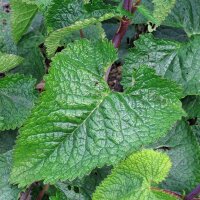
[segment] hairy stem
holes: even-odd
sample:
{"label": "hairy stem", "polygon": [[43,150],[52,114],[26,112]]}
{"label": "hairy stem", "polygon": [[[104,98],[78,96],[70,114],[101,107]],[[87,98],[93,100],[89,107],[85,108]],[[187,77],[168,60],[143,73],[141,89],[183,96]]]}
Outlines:
{"label": "hairy stem", "polygon": [[[113,43],[115,48],[119,48],[122,40],[126,33],[131,22],[125,15],[122,19],[121,19],[119,28],[115,34],[112,40]],[[137,0],[134,6],[133,4],[133,0],[124,0],[123,3],[123,8],[128,11],[132,13],[134,13],[136,10],[138,5],[140,4],[141,0]],[[110,66],[107,71],[105,76],[105,80],[108,81],[108,78],[111,70],[111,66]]]}
{"label": "hairy stem", "polygon": [[200,195],[200,185],[198,185],[195,189],[184,198],[184,200],[193,200],[195,196],[196,197],[199,193]]}

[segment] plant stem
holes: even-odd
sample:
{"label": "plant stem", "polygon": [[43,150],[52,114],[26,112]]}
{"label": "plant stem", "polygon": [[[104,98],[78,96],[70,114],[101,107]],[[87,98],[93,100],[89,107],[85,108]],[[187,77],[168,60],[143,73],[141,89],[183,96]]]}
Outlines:
{"label": "plant stem", "polygon": [[43,197],[45,193],[49,188],[49,187],[48,183],[47,185],[44,185],[42,192],[41,190],[37,198],[37,200],[42,200]]}
{"label": "plant stem", "polygon": [[[113,43],[115,48],[119,48],[120,45],[122,40],[126,33],[131,22],[131,20],[130,20],[125,16],[121,19],[119,28],[115,34],[112,40]],[[136,10],[138,5],[140,4],[141,0],[137,0],[134,6],[133,4],[133,0],[124,0],[123,4],[123,8],[128,11],[132,13],[134,13]],[[111,66],[110,66],[107,71],[105,77],[106,83],[108,80],[108,78],[111,70]]]}
{"label": "plant stem", "polygon": [[200,183],[195,189],[184,198],[184,200],[193,200],[195,196],[198,196],[196,195],[200,194]]}

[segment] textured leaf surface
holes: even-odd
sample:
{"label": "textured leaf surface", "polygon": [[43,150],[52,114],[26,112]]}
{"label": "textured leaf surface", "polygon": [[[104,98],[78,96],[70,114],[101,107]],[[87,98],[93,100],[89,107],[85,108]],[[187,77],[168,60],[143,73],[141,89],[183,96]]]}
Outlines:
{"label": "textured leaf surface", "polygon": [[166,194],[162,194],[154,191],[150,189],[152,182],[157,184],[165,179],[170,169],[171,165],[170,159],[167,155],[150,150],[144,150],[133,154],[128,158],[120,163],[112,172],[110,176],[107,177],[97,189],[93,196],[93,200],[97,200],[104,199],[109,200],[114,199],[119,200],[123,199],[124,200],[131,200],[135,199],[140,200],[144,200],[155,199],[153,200],[167,199],[172,200],[176,198]]}
{"label": "textured leaf surface", "polygon": [[165,25],[182,28],[186,31],[189,36],[199,34],[200,32],[200,22],[199,18],[200,14],[200,1],[198,0],[176,0],[176,4],[171,13],[168,17],[164,23]]}
{"label": "textured leaf surface", "polygon": [[0,72],[2,73],[8,71],[13,68],[20,64],[23,60],[23,58],[15,55],[2,53],[0,51]]}
{"label": "textured leaf surface", "polygon": [[153,6],[153,11],[151,11],[147,6],[146,8],[145,4],[141,4],[138,8],[138,11],[142,13],[145,17],[153,23],[157,25],[159,25],[163,22],[170,12],[173,7],[174,7],[176,0],[152,0]]}
{"label": "textured leaf surface", "polygon": [[35,99],[36,99],[34,87],[35,83],[35,80],[31,78],[27,77],[25,77],[22,75],[14,74],[16,75],[11,75],[0,79],[0,130],[3,130],[14,129],[21,126],[30,113],[30,112],[33,107]]}
{"label": "textured leaf surface", "polygon": [[[69,45],[66,49],[54,57],[51,69],[49,74],[46,78],[46,90],[43,94],[38,105],[34,110],[24,126],[18,139],[15,151],[15,161],[14,168],[12,172],[12,182],[19,183],[22,187],[37,180],[43,179],[47,182],[54,183],[58,180],[72,180],[77,177],[81,177],[87,174],[96,167],[100,167],[107,163],[112,164],[116,163],[129,153],[140,148],[143,144],[150,143],[165,134],[168,129],[184,114],[178,99],[181,95],[181,90],[176,84],[156,76],[153,69],[143,67],[134,74],[137,83],[133,88],[129,88],[124,94],[110,91],[103,77],[106,68],[112,64],[116,59],[116,51],[111,43],[104,41],[100,41],[96,43],[92,43],[86,40],[81,40]],[[28,145],[29,151],[26,150]]]}
{"label": "textured leaf surface", "polygon": [[200,166],[200,147],[197,141],[195,136],[190,127],[184,120],[178,122],[176,126],[169,132],[167,136],[160,140],[155,146],[157,148],[162,150],[162,147],[166,147],[170,150],[166,151],[170,158],[173,164],[168,177],[162,184],[163,188],[182,193],[184,191],[187,193],[191,191],[199,184],[200,180],[200,176],[199,172]]}
{"label": "textured leaf surface", "polygon": [[108,19],[115,17],[121,16],[126,12],[121,9],[110,9],[110,7],[105,5],[96,7],[96,4],[91,6],[92,5],[87,6],[87,9],[84,9],[83,4],[83,2],[70,0],[60,3],[60,1],[56,0],[55,0],[51,7],[50,8],[47,15],[47,23],[54,29],[61,28],[57,30],[53,32],[52,32],[46,40],[45,44],[47,48],[47,52],[49,56],[53,56],[55,52],[57,47],[60,46],[60,41],[65,37],[78,30],[80,30]]}
{"label": "textured leaf surface", "polygon": [[188,96],[184,99],[183,100],[183,107],[184,109],[187,113],[189,118],[193,118],[197,117],[200,118],[200,96]]}
{"label": "textured leaf surface", "polygon": [[84,18],[84,14],[85,14],[83,7],[83,1],[77,0],[66,0],[68,1],[53,0],[53,2],[49,8],[46,17],[48,27],[49,26],[55,30],[61,28],[71,25],[82,18]]}
{"label": "textured leaf surface", "polygon": [[26,32],[30,23],[32,19],[35,15],[38,10],[38,7],[35,5],[31,4],[27,4],[25,3],[21,0],[11,0],[12,12],[11,18],[12,30],[12,34],[15,41],[16,42],[17,42],[21,39],[22,35]]}
{"label": "textured leaf surface", "polygon": [[19,194],[20,190],[15,186],[10,185],[9,182],[10,173],[12,165],[12,152],[10,151],[3,154],[0,154],[0,195],[0,200],[16,200]]}
{"label": "textured leaf surface", "polygon": [[191,95],[200,94],[200,83],[199,85],[200,77],[200,51],[199,47],[200,43],[200,37],[198,36],[193,37],[190,41],[186,43],[182,43],[174,41],[168,40],[162,40],[154,38],[151,34],[146,34],[148,35],[141,36],[140,39],[135,42],[136,47],[131,50],[126,60],[126,63],[124,67],[123,79],[124,86],[131,85],[131,72],[133,68],[137,68],[142,65],[147,65],[156,69],[157,73],[167,78],[175,81],[183,86],[185,95]]}

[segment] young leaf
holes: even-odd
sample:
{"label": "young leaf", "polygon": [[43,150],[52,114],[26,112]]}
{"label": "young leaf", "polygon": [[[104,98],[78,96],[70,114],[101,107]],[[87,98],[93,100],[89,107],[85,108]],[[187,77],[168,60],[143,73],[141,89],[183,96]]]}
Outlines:
{"label": "young leaf", "polygon": [[173,7],[174,7],[176,0],[152,0],[153,6],[153,11],[149,10],[150,9],[146,7],[144,3],[144,5],[142,4],[138,7],[138,11],[144,15],[147,19],[148,20],[157,25],[157,26],[161,25],[161,24],[165,19],[168,15]]}
{"label": "young leaf", "polygon": [[0,73],[4,73],[4,72],[8,71],[13,68],[20,64],[23,60],[23,58],[15,55],[2,53],[0,51]]}
{"label": "young leaf", "polygon": [[0,103],[1,101],[0,108],[0,130],[3,130],[14,129],[21,126],[29,115],[32,108],[33,108],[34,102],[36,98],[35,91],[34,92],[35,79],[34,79],[17,74],[15,74],[0,79]]}
{"label": "young leaf", "polygon": [[16,43],[20,40],[22,36],[27,30],[31,21],[37,12],[38,11],[38,7],[36,5],[32,4],[28,4],[23,2],[23,0],[11,0],[12,14],[11,16],[12,32],[13,37]]}
{"label": "young leaf", "polygon": [[147,65],[156,69],[157,73],[167,78],[175,81],[183,86],[184,90],[184,95],[193,95],[200,94],[200,86],[199,82],[200,72],[200,51],[199,47],[200,43],[200,37],[196,36],[192,37],[190,41],[184,43],[168,40],[162,40],[154,38],[151,34],[147,34],[140,37],[135,43],[136,48],[132,49],[126,59],[126,60],[123,72],[123,83],[125,87],[131,84],[131,71],[135,68],[137,68],[142,65]]}
{"label": "young leaf", "polygon": [[166,151],[170,158],[173,164],[172,168],[168,177],[162,184],[162,188],[175,191],[182,193],[183,191],[187,193],[191,191],[199,184],[200,180],[200,176],[199,172],[200,166],[200,147],[193,132],[191,128],[185,120],[181,120],[183,121],[179,121],[167,135],[154,145],[154,148],[159,149],[165,149],[164,146],[168,149]]}
{"label": "young leaf", "polygon": [[200,5],[199,0],[176,0],[176,4],[171,13],[167,18],[163,24],[169,26],[177,27],[179,28],[183,28],[186,32],[188,35],[188,36],[200,34],[200,21],[198,17],[196,16],[200,16]]}
{"label": "young leaf", "polygon": [[159,192],[151,189],[151,184],[154,183],[158,184],[165,179],[171,167],[171,163],[169,158],[167,155],[151,150],[143,150],[142,152],[135,153],[130,156],[124,161],[122,161],[119,165],[115,167],[111,174],[101,184],[93,195],[93,200],[98,200],[102,199],[111,200],[115,199],[116,200],[124,199],[129,200],[135,199],[140,200],[146,200],[150,199],[157,200],[164,199],[171,200],[175,200],[176,198],[172,196],[161,191]]}
{"label": "young leaf", "polygon": [[0,154],[0,200],[14,200],[18,199],[18,194],[19,196],[20,191],[17,187],[10,184],[9,183],[10,173],[12,165],[12,151],[9,151],[3,154]]}
{"label": "young leaf", "polygon": [[[184,114],[179,99],[181,95],[181,89],[174,83],[154,75],[154,70],[146,67],[140,68],[134,75],[136,85],[123,93],[118,93],[110,91],[103,77],[106,69],[117,59],[116,52],[112,44],[106,41],[99,41],[95,43],[84,40],[80,40],[68,45],[66,49],[54,57],[49,74],[45,79],[46,83],[45,91],[42,95],[39,104],[33,111],[31,116],[21,130],[21,133],[16,146],[14,159],[15,161],[12,173],[12,182],[24,186],[38,180],[43,180],[46,182],[54,183],[59,180],[72,180],[77,177],[81,177],[87,174],[96,167],[100,167],[106,164],[114,164],[131,152],[138,149],[143,145],[153,142],[160,137]],[[27,152],[27,146],[30,148]]]}

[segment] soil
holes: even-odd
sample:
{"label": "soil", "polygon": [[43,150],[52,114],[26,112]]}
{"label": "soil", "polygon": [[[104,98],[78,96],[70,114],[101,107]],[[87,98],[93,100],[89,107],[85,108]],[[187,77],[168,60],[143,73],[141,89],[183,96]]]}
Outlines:
{"label": "soil", "polygon": [[108,84],[110,88],[114,91],[121,92],[123,92],[123,87],[120,83],[120,82],[122,78],[122,67],[121,63],[114,63],[111,68],[110,75],[109,73],[108,80]]}

